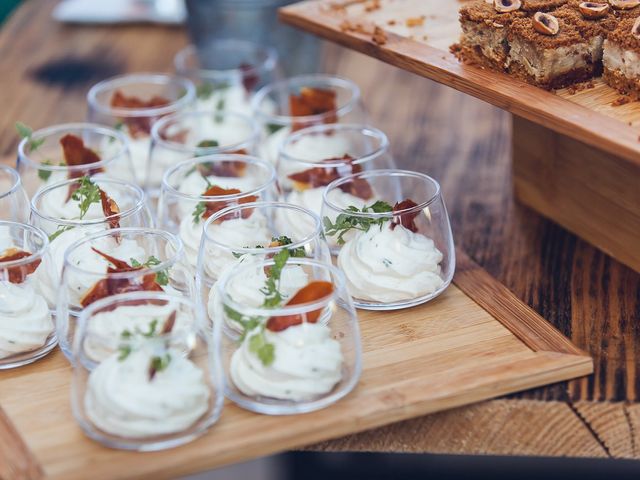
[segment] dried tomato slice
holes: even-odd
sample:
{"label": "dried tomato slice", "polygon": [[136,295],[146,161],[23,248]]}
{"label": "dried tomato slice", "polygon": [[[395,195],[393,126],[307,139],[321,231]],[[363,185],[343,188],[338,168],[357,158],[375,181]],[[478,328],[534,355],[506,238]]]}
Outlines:
{"label": "dried tomato slice", "polygon": [[[227,207],[235,204],[236,202],[225,200],[219,201],[204,201],[205,209],[202,215],[202,219],[206,219]],[[236,195],[241,193],[241,191],[237,189],[225,189],[214,185],[207,189],[202,196],[211,197],[231,195]],[[258,196],[250,195],[239,199],[238,199],[236,204],[244,204],[254,202],[258,200]],[[247,209],[242,211],[241,218],[245,219],[250,217],[253,213],[253,209]],[[218,223],[234,218],[231,214],[219,218],[217,222]]]}
{"label": "dried tomato slice", "polygon": [[239,67],[242,73],[242,82],[245,89],[248,94],[254,91],[259,81],[259,78],[255,71],[254,67],[251,64],[242,62]]}
{"label": "dried tomato slice", "polygon": [[[153,291],[162,292],[165,290],[157,283],[155,273],[150,273],[143,276],[141,283],[134,283],[132,279],[122,278],[106,278],[100,280],[89,289],[81,299],[80,303],[82,307],[86,307],[98,300],[104,298],[118,294],[139,291]],[[135,267],[130,265],[125,261],[116,258],[92,247],[93,251],[107,260],[112,265],[107,268],[107,273],[120,273],[136,271],[145,268],[141,266]],[[141,301],[129,302],[130,305],[139,305],[148,303],[155,304],[163,304],[167,302],[163,301]]]}
{"label": "dried tomato slice", "polygon": [[[150,99],[145,101],[135,96],[126,96],[118,89],[113,95],[111,99],[111,106],[115,108],[134,109],[155,108],[164,106],[169,104],[170,100],[160,96],[154,96]],[[148,117],[128,117],[123,119],[123,123],[129,128],[129,133],[133,138],[144,137],[150,134],[152,123],[152,118]]]}
{"label": "dried tomato slice", "polygon": [[[333,284],[325,281],[315,281],[308,284],[297,292],[285,305],[288,306],[303,304],[313,302],[329,296],[333,291]],[[296,315],[277,316],[269,318],[266,325],[267,329],[274,332],[280,332],[292,326],[302,324],[305,319],[302,314],[294,314]],[[305,314],[307,323],[316,323],[320,316],[322,309],[318,309]]]}
{"label": "dried tomato slice", "polygon": [[[89,165],[97,163],[101,161],[100,156],[94,151],[85,146],[82,138],[72,134],[67,134],[60,139],[60,141],[63,151],[64,160],[67,166],[74,166]],[[73,178],[84,176],[86,174],[90,175],[104,171],[100,166],[96,168],[89,169],[84,173],[80,173],[74,172]]]}
{"label": "dried tomato slice", "polygon": [[[41,262],[39,258],[27,264],[3,269],[1,264],[0,266],[0,270],[6,270],[9,282],[16,284],[23,283],[27,276],[33,273],[38,267]],[[17,260],[31,256],[32,254],[26,251],[20,250],[16,248],[10,248],[5,250],[0,257],[0,264]]]}
{"label": "dried tomato slice", "polygon": [[[245,174],[247,165],[245,162],[239,161],[225,161],[223,162],[213,162],[199,163],[197,166],[198,171],[204,176],[230,177],[237,178],[241,177]],[[243,149],[242,151],[232,152],[227,152],[237,154],[235,153],[245,152]]]}
{"label": "dried tomato slice", "polygon": [[[322,122],[328,124],[337,122],[337,117],[336,113],[337,107],[337,95],[335,91],[327,89],[308,87],[302,87],[299,95],[290,95],[290,115],[294,117],[317,115],[334,112],[332,115],[327,115]],[[311,125],[307,122],[294,122],[292,126],[292,131],[296,131]]]}
{"label": "dried tomato slice", "polygon": [[119,218],[120,209],[115,201],[111,198],[101,189],[99,189],[100,196],[103,213],[108,220],[109,225],[112,229],[120,227]]}
{"label": "dried tomato slice", "polygon": [[[419,230],[415,222],[416,217],[420,214],[420,210],[419,211],[411,212],[394,215],[391,227],[393,230],[397,225],[401,225],[411,231],[415,233]],[[411,209],[417,206],[418,204],[409,199],[404,200],[396,203],[391,211],[394,213],[404,210]]]}

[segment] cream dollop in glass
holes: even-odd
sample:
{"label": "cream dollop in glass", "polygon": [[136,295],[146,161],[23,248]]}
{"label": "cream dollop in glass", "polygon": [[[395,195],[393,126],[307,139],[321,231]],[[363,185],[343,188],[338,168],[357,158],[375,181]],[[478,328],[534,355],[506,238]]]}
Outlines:
{"label": "cream dollop in glass", "polygon": [[[387,310],[411,307],[431,300],[444,291],[452,279],[455,267],[455,253],[449,220],[438,182],[421,173],[399,170],[373,170],[338,179],[330,184],[324,194],[322,215],[325,234],[328,238],[332,238],[338,266],[345,272],[347,286],[357,308],[376,310]],[[332,190],[355,188],[353,184],[367,182],[371,189],[381,193],[380,198],[364,206],[356,205],[345,207],[332,201]]]}
{"label": "cream dollop in glass", "polygon": [[[358,381],[361,371],[361,352],[360,335],[356,315],[346,288],[342,272],[328,264],[305,258],[288,258],[283,268],[298,268],[305,272],[307,280],[294,294],[284,299],[279,297],[281,280],[274,278],[284,271],[281,263],[276,257],[228,270],[218,282],[215,307],[214,338],[221,343],[225,382],[225,396],[244,408],[260,413],[280,415],[308,412],[329,406],[349,393]],[[266,302],[260,307],[252,307],[253,299],[246,300],[238,296],[235,285],[238,281],[251,275],[256,268],[268,271],[273,281],[264,284]],[[229,326],[239,323],[243,329],[241,333]]]}
{"label": "cream dollop in glass", "polygon": [[[113,77],[94,85],[87,94],[90,121],[109,126],[122,131],[128,141],[136,182],[139,186],[144,186],[149,172],[149,157],[151,141],[151,128],[156,121],[164,116],[192,108],[195,101],[195,87],[190,80],[178,76],[156,73],[147,74],[129,74]],[[108,142],[103,148],[108,149]]]}
{"label": "cream dollop in glass", "polygon": [[30,211],[29,204],[29,199],[25,190],[19,174],[15,169],[5,165],[0,165],[0,220],[12,221],[22,223],[28,223]]}
{"label": "cream dollop in glass", "polygon": [[[345,124],[328,124],[309,127],[289,135],[281,146],[277,166],[278,182],[281,201],[307,208],[320,216],[323,194],[327,186],[336,179],[367,170],[391,168],[395,164],[389,152],[389,143],[385,134],[379,130],[369,126]],[[346,185],[354,188],[334,189],[331,193],[332,202],[345,208],[351,205],[361,207],[374,201],[376,194],[366,182],[351,182]],[[291,223],[290,219],[282,218],[283,223]]]}
{"label": "cream dollop in glass", "polygon": [[[183,241],[188,262],[195,270],[205,221],[213,214],[227,207],[263,200],[271,200],[275,194],[275,171],[272,165],[251,156],[235,154],[222,154],[202,157],[180,163],[166,172],[163,180],[158,208],[158,224],[160,228],[177,233]],[[260,228],[259,217],[254,218],[256,228]]]}
{"label": "cream dollop in glass", "polygon": [[12,368],[31,363],[45,356],[56,346],[56,340],[50,306],[42,295],[38,293],[37,280],[34,273],[41,263],[47,259],[49,243],[46,234],[39,229],[29,225],[5,221],[0,221],[0,369]]}
{"label": "cream dollop in glass", "polygon": [[259,90],[253,98],[252,107],[263,132],[263,138],[260,145],[260,156],[276,164],[280,147],[288,135],[303,128],[315,125],[339,123],[365,123],[366,117],[359,88],[351,81],[333,76],[316,74],[296,76],[288,79],[270,84]]}
{"label": "cream dollop in glass", "polygon": [[[176,236],[161,230],[145,228],[116,228],[90,235],[69,246],[66,250],[57,300],[57,332],[62,351],[71,359],[72,340],[75,334],[77,318],[82,310],[102,298],[127,292],[142,291],[164,292],[168,294],[190,298],[194,295],[193,277],[186,262],[182,242]],[[108,334],[121,327],[131,329],[138,328],[145,329],[158,307],[144,305],[136,309],[130,308],[131,315],[110,316],[109,320],[102,323],[96,320],[92,325],[103,327],[102,336],[107,339]],[[177,326],[182,324],[177,320]]]}
{"label": "cream dollop in glass", "polygon": [[18,148],[17,168],[28,195],[32,196],[43,187],[65,180],[78,178],[87,175],[99,177],[104,176],[128,181],[133,178],[133,170],[127,141],[123,133],[115,129],[96,124],[86,123],[72,123],[52,126],[35,131],[27,138],[23,138]]}
{"label": "cream dollop in glass", "polygon": [[178,74],[190,79],[196,86],[196,110],[212,112],[233,111],[248,115],[252,115],[251,99],[256,90],[279,78],[278,57],[275,49],[239,39],[214,39],[201,46],[189,45],[175,55],[174,64]]}
{"label": "cream dollop in glass", "polygon": [[[286,248],[293,257],[306,257],[330,264],[331,257],[325,241],[319,217],[306,209],[285,203],[271,202],[255,202],[225,209],[211,216],[205,223],[198,260],[197,277],[199,284],[200,296],[206,304],[210,320],[214,321],[214,308],[216,292],[214,285],[226,270],[253,263],[257,268],[247,270],[247,278],[234,280],[227,286],[233,297],[255,307],[261,306],[264,299],[261,291],[267,278],[265,271],[260,269],[259,265],[264,259],[273,257]],[[297,266],[285,267],[281,281],[281,292],[286,299],[307,283],[308,278],[303,269]],[[304,225],[311,225],[307,229],[284,226],[277,220],[285,216],[290,218],[292,222]],[[239,327],[236,323],[231,327]]]}
{"label": "cream dollop in glass", "polygon": [[[74,374],[72,388],[72,407],[75,418],[87,436],[109,447],[122,449],[148,451],[174,447],[192,440],[206,431],[219,418],[223,401],[221,376],[214,367],[220,363],[219,350],[210,345],[209,337],[201,334],[198,308],[190,299],[154,292],[134,292],[106,298],[93,303],[81,313],[74,342]],[[142,307],[146,308],[143,318],[152,322],[144,326],[139,315]]]}
{"label": "cream dollop in glass", "polygon": [[[30,223],[42,229],[50,238],[50,254],[48,259],[42,263],[36,272],[39,290],[51,305],[55,304],[59,290],[65,251],[71,244],[92,234],[118,227],[147,227],[151,225],[151,217],[145,203],[145,195],[141,188],[133,184],[109,178],[84,178],[76,180],[67,180],[44,187],[35,194],[31,202],[31,218]],[[118,213],[110,209],[107,213],[102,206],[102,200],[97,189],[102,190],[117,206]],[[77,200],[69,197],[69,192],[74,189],[78,194]]]}
{"label": "cream dollop in glass", "polygon": [[146,192],[156,199],[159,191],[164,173],[179,162],[194,158],[223,153],[252,155],[256,153],[259,136],[258,126],[254,120],[248,116],[229,111],[225,111],[213,113],[209,111],[199,111],[195,112],[182,112],[167,116],[156,122],[152,128],[152,140],[149,173],[147,180]]}

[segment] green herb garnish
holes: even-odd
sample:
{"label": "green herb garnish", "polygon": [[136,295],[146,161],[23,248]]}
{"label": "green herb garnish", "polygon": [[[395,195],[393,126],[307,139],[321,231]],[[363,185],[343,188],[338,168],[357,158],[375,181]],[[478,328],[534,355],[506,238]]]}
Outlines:
{"label": "green herb garnish", "polygon": [[168,352],[161,356],[154,356],[151,360],[149,368],[149,378],[150,382],[154,378],[156,373],[165,370],[169,365],[171,361],[171,356]]}
{"label": "green herb garnish", "polygon": [[[79,219],[82,220],[93,203],[101,203],[100,188],[87,176],[83,176],[77,181],[81,184],[73,193],[71,197],[72,200],[79,202],[79,208],[80,212]],[[67,225],[65,226],[59,226],[57,231],[49,236],[49,240],[52,241],[64,232],[74,228],[75,226]]]}
{"label": "green herb garnish", "polygon": [[275,264],[271,267],[264,287],[260,290],[265,296],[263,307],[271,308],[276,307],[282,303],[283,297],[279,290],[280,277],[283,269],[291,254],[287,248],[278,252],[273,258]]}
{"label": "green herb garnish", "polygon": [[270,135],[271,135],[275,133],[284,127],[284,125],[272,124],[267,124],[266,127],[267,130]]}
{"label": "green herb garnish", "polygon": [[[158,265],[162,263],[159,259],[152,255],[151,255],[145,263],[141,263],[135,259],[131,257],[130,262],[132,267],[142,267],[151,268]],[[168,270],[166,269],[160,271],[155,274],[155,279],[157,284],[164,286],[168,285],[169,281],[169,277]]]}
{"label": "green herb garnish", "polygon": [[219,146],[219,142],[215,140],[211,139],[212,140],[204,140],[200,142],[197,144],[197,148],[212,148],[217,147]]}
{"label": "green herb garnish", "polygon": [[201,99],[206,100],[210,98],[213,93],[215,89],[212,83],[202,83],[196,87],[196,94],[199,99]]}
{"label": "green herb garnish", "polygon": [[[323,220],[325,232],[327,236],[337,236],[337,243],[342,246],[345,242],[344,235],[351,230],[358,230],[366,232],[373,226],[379,226],[382,230],[382,225],[393,218],[389,217],[371,218],[351,215],[344,213],[337,216],[335,223],[331,222],[330,218],[326,217]],[[393,211],[393,207],[389,204],[383,201],[378,201],[370,206],[365,206],[360,210],[354,206],[349,206],[346,211],[356,213],[388,213]]]}
{"label": "green herb garnish", "polygon": [[66,231],[73,229],[74,227],[70,225],[65,225],[67,226],[59,226],[57,230],[49,236],[49,241],[51,242],[57,238],[59,236]]}
{"label": "green herb garnish", "polygon": [[[39,169],[38,172],[38,177],[42,180],[46,182],[50,177],[52,173],[50,170]],[[54,164],[50,160],[46,160],[42,162],[42,165],[46,165],[47,166],[52,165]]]}
{"label": "green herb garnish", "polygon": [[264,326],[260,331],[249,338],[249,350],[256,355],[265,366],[271,365],[275,359],[275,347],[272,343],[268,343],[264,334]]}
{"label": "green herb garnish", "polygon": [[129,345],[121,345],[117,348],[119,352],[118,361],[123,361],[129,356],[132,351],[132,347]]}
{"label": "green herb garnish", "polygon": [[23,138],[27,139],[27,144],[29,148],[32,152],[36,150],[45,142],[45,138],[37,139],[32,139],[33,129],[21,122],[16,122],[15,127],[19,135]]}
{"label": "green herb garnish", "polygon": [[199,223],[202,216],[205,213],[206,209],[206,203],[204,202],[199,202],[196,207],[192,213],[193,218],[193,222],[194,224],[198,224]]}

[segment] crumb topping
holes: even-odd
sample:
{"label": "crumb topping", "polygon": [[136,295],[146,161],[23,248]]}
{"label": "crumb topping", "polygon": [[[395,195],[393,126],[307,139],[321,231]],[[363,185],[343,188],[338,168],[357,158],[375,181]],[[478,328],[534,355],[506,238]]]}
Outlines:
{"label": "crumb topping", "polygon": [[620,21],[615,29],[608,35],[608,40],[618,45],[625,50],[632,50],[640,53],[640,39],[635,37],[632,33],[632,31],[635,21],[633,18],[628,18]]}

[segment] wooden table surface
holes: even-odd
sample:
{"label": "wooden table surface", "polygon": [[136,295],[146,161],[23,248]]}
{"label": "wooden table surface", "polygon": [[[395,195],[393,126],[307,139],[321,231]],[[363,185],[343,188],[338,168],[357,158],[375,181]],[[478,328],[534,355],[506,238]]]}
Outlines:
{"label": "wooden table surface", "polygon": [[[452,220],[456,242],[477,262],[595,358],[595,374],[588,378],[525,392],[515,396],[399,423],[388,427],[309,447],[316,449],[585,456],[640,458],[640,379],[638,372],[640,353],[640,276],[567,232],[513,201],[510,165],[510,115],[443,86],[330,45],[319,68],[354,80],[361,88],[372,122],[388,134],[399,166],[423,171],[440,180]],[[172,55],[188,42],[184,31],[177,28],[143,26],[109,27],[62,26],[49,19],[54,0],[28,0],[0,30],[0,155],[13,156],[18,139],[12,126],[17,119],[37,128],[61,122],[83,120],[86,112],[85,94],[92,84],[108,76],[124,72],[172,70]]]}

